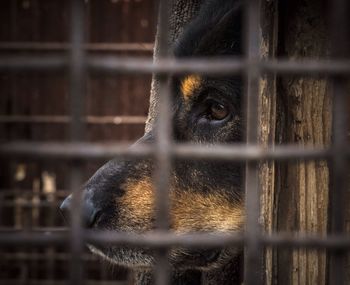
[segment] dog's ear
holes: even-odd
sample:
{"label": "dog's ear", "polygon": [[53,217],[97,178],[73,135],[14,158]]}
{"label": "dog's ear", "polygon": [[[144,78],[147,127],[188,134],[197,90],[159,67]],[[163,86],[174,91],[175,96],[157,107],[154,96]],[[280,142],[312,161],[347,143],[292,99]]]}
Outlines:
{"label": "dog's ear", "polygon": [[193,56],[197,57],[214,56],[237,55],[241,54],[242,50],[241,46],[242,42],[242,5],[241,1],[233,0],[225,0],[220,1],[208,1],[204,3],[197,17],[190,23],[175,47],[174,53],[176,57],[182,57]]}

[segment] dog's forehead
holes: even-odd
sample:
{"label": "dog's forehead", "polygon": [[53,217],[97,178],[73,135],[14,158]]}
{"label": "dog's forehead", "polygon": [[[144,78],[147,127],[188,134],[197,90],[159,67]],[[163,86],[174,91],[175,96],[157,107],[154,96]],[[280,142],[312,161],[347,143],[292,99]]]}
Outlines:
{"label": "dog's forehead", "polygon": [[190,74],[183,77],[177,83],[179,88],[175,88],[179,91],[181,97],[186,103],[190,102],[194,99],[200,95],[205,91],[208,91],[207,94],[213,96],[220,95],[228,100],[233,102],[237,101],[240,94],[240,88],[241,80],[237,76],[225,77],[209,77],[201,75],[194,74]]}

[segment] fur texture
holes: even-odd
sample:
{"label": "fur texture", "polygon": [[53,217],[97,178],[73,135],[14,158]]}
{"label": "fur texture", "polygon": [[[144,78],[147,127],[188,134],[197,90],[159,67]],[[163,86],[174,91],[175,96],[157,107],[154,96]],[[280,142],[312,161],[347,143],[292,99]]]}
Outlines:
{"label": "fur texture", "polygon": [[[178,160],[174,161],[169,192],[171,203],[170,210],[171,226],[170,230],[177,234],[192,232],[222,232],[229,233],[241,231],[244,223],[243,194],[241,188],[242,169],[241,165],[226,162]],[[184,76],[172,78],[173,106],[173,134],[176,142],[190,142],[196,144],[233,144],[241,141],[242,136],[241,123],[241,99],[242,79],[237,76],[220,78],[192,74]],[[142,233],[154,230],[154,207],[155,193],[152,178],[154,171],[153,161],[149,159],[142,160],[112,160],[98,170],[85,186],[84,197],[99,213],[92,226],[95,230],[106,230],[135,233]],[[199,57],[237,56],[241,54],[241,12],[240,3],[235,0],[208,0],[203,5],[198,15],[188,26],[174,47],[174,54],[176,58]],[[233,248],[191,250],[183,248],[173,248],[169,255],[170,263],[177,268],[192,268],[207,269],[223,265],[235,256],[238,250]],[[150,267],[153,263],[153,252],[147,248],[139,249],[106,245],[99,247],[90,246],[91,250],[111,262],[122,265],[134,267]],[[135,144],[151,144],[155,139],[151,130]]]}

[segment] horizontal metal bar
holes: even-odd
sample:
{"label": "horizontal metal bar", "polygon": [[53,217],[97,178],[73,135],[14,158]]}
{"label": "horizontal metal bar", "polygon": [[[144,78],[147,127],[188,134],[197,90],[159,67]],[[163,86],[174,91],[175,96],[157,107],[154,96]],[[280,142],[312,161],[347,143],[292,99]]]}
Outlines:
{"label": "horizontal metal bar", "polygon": [[65,198],[69,193],[70,195],[70,190],[66,189],[56,189],[55,191],[51,192],[41,192],[37,193],[33,192],[33,189],[28,188],[14,189],[4,188],[0,188],[0,199],[6,199],[7,197],[8,196],[16,198],[31,199],[34,197],[39,197],[42,199],[46,199],[49,197],[53,197],[54,199]]}
{"label": "horizontal metal bar", "polygon": [[[84,242],[99,245],[125,245],[135,247],[164,248],[164,247],[181,246],[195,248],[201,247],[216,248],[221,248],[229,246],[243,246],[246,242],[246,236],[241,234],[198,233],[178,235],[170,232],[152,232],[144,234],[137,234],[110,232],[98,232],[85,229],[82,235]],[[350,235],[331,235],[322,237],[318,236],[305,234],[296,236],[290,233],[278,233],[280,234],[263,235],[258,238],[264,246],[270,246],[282,248],[298,248],[338,250],[341,249],[346,250],[350,250]],[[6,232],[0,231],[0,246],[10,246],[24,244],[30,246],[36,246],[59,245],[66,244],[70,237],[68,231],[46,232],[18,232],[20,231]]]}
{"label": "horizontal metal bar", "polygon": [[329,249],[335,250],[339,249],[346,250],[350,250],[350,235],[330,235],[321,237],[316,235],[309,235],[305,234],[293,237],[290,233],[282,233],[280,234],[268,235],[261,237],[262,243],[266,246],[276,247],[283,248],[304,248],[324,250]]}
{"label": "horizontal metal bar", "polygon": [[57,71],[61,71],[68,67],[68,55],[50,55],[45,56],[41,55],[32,55],[28,56],[24,55],[12,55],[14,54],[8,55],[2,54],[0,57],[0,71]]}
{"label": "horizontal metal bar", "polygon": [[[65,285],[67,284],[67,280],[58,281],[58,280],[39,279],[31,278],[26,278],[25,280],[25,284],[28,285]],[[110,281],[106,280],[89,280],[87,279],[83,281],[85,285],[127,285],[131,283],[127,281],[120,281],[114,280]],[[0,282],[1,284],[12,285],[16,285],[21,284],[22,279],[6,279],[0,278]]]}
{"label": "horizontal metal bar", "polygon": [[[30,124],[37,123],[48,123],[65,124],[70,123],[71,119],[69,116],[51,115],[35,115],[31,116],[25,115],[0,115],[0,123],[32,123]],[[87,116],[81,120],[89,124],[111,124],[115,125],[130,124],[145,124],[147,117],[143,116]]]}
{"label": "horizontal metal bar", "polygon": [[[14,254],[11,252],[6,252],[2,251],[1,253],[2,261],[4,260],[12,262],[23,261],[44,261],[49,260],[64,261],[68,261],[70,257],[70,253],[60,253],[56,252],[53,254],[48,253],[32,252],[17,252]],[[82,259],[85,261],[100,261],[100,257],[87,253],[82,255]],[[1,282],[1,277],[0,280]]]}
{"label": "horizontal metal bar", "polygon": [[[141,247],[161,248],[173,246],[179,246],[198,247],[202,246],[215,247],[221,247],[226,244],[235,245],[243,245],[244,237],[237,235],[199,234],[177,235],[162,231],[158,233],[154,232],[141,235],[140,234],[136,234],[109,232],[96,232],[86,231],[82,234],[85,242],[97,245],[121,245],[121,244],[130,246]],[[70,239],[69,231],[45,232],[20,232],[16,231],[10,232],[4,232],[0,231],[0,246],[8,246],[21,244],[25,244],[29,246],[62,245],[67,243]]]}
{"label": "horizontal metal bar", "polygon": [[[5,50],[9,51],[13,50],[18,51],[66,51],[71,48],[71,44],[66,42],[0,42],[0,50]],[[82,45],[85,50],[90,51],[97,52],[101,51],[105,52],[126,51],[147,51],[152,52],[154,47],[154,43],[146,43],[142,42],[138,43],[104,43],[87,43]]]}
{"label": "horizontal metal bar", "polygon": [[[46,143],[24,142],[12,142],[0,144],[0,156],[7,157],[28,158],[50,160],[48,159],[71,160],[104,160],[116,157],[147,157],[155,155],[155,151],[153,145],[140,145],[130,148],[129,144],[72,143],[66,142]],[[286,145],[276,146],[272,148],[265,148],[258,146],[249,146],[240,144],[234,145],[204,145],[178,144],[172,146],[170,150],[172,156],[184,159],[200,159],[230,161],[242,161],[275,160],[302,159],[310,160],[315,159],[329,159],[332,155],[332,150],[323,148],[303,148],[293,145]],[[349,156],[350,150],[343,155]]]}
{"label": "horizontal metal bar", "polygon": [[151,73],[164,74],[168,73],[173,74],[184,74],[188,73],[209,74],[215,74],[219,75],[240,73],[244,71],[245,64],[242,60],[234,59],[224,60],[202,59],[181,59],[177,60],[173,59],[159,59],[155,62],[151,59],[147,58],[123,57],[123,58],[112,56],[90,56],[88,59],[88,65],[91,71],[111,73],[121,73],[119,72],[132,73],[147,74]]}
{"label": "horizontal metal bar", "polygon": [[309,59],[295,61],[297,60],[281,59],[276,59],[274,60],[259,62],[256,67],[260,68],[262,73],[275,73],[282,74],[305,75],[333,75],[350,74],[350,60],[346,59],[342,60],[336,60],[334,59],[330,60],[326,59],[314,60],[307,60]]}
{"label": "horizontal metal bar", "polygon": [[276,146],[272,148],[264,148],[260,146],[246,145],[234,145],[230,146],[226,145],[218,145],[204,146],[180,144],[175,146],[172,152],[175,156],[180,158],[205,159],[227,161],[246,161],[269,160],[277,160],[302,159],[306,159],[310,160],[315,159],[325,159],[331,156],[331,150],[320,148],[303,148],[293,145],[286,145]]}
{"label": "horizontal metal bar", "polygon": [[[184,74],[193,73],[213,75],[222,75],[237,74],[249,70],[252,65],[263,73],[297,74],[304,75],[350,75],[350,60],[302,60],[298,61],[285,59],[266,61],[257,61],[251,62],[237,58],[224,58],[216,59],[210,58],[178,60],[172,59],[160,59],[155,62],[149,57],[126,57],[99,55],[91,55],[87,57],[87,68],[94,72],[111,73],[123,73],[142,74],[159,73]],[[0,55],[0,71],[19,70],[59,70],[68,65],[66,56],[55,55],[49,56],[35,56],[15,55],[11,54],[7,55]]]}
{"label": "horizontal metal bar", "polygon": [[40,233],[36,232],[4,232],[0,231],[0,246],[8,246],[15,245],[24,244],[28,246],[62,245],[66,245],[70,240],[70,236],[68,232],[44,232]]}
{"label": "horizontal metal bar", "polygon": [[119,245],[121,244],[126,245],[139,247],[162,248],[168,248],[174,246],[201,247],[203,246],[210,247],[221,247],[224,245],[230,245],[243,246],[244,240],[243,236],[239,234],[230,235],[228,234],[214,234],[202,233],[182,235],[177,235],[170,232],[161,231],[157,232],[153,232],[140,235],[126,233],[104,232],[85,232],[86,242],[98,245],[112,244]]}
{"label": "horizontal metal bar", "polygon": [[261,73],[274,73],[312,75],[329,74],[350,74],[350,60],[339,61],[331,60],[309,60],[295,61],[280,59],[282,60],[264,61],[248,61],[236,58],[225,58],[215,59],[211,58],[195,59],[182,59],[178,60],[170,59],[164,59],[153,62],[146,58],[135,58],[129,57],[119,58],[114,56],[96,57],[92,56],[88,58],[88,66],[95,71],[112,72],[147,73],[170,73],[174,74],[191,73],[214,75],[226,75],[238,73],[249,70],[252,65],[255,68],[260,69]]}
{"label": "horizontal metal bar", "polygon": [[46,201],[42,200],[38,201],[30,201],[20,200],[16,200],[14,201],[0,201],[0,207],[5,208],[13,208],[17,207],[26,208],[32,209],[30,208],[45,208],[52,207],[52,209],[58,209],[62,201]]}
{"label": "horizontal metal bar", "polygon": [[67,227],[56,227],[50,226],[46,227],[34,226],[29,229],[31,230],[27,232],[28,228],[18,227],[12,227],[0,226],[0,234],[5,233],[27,233],[32,234],[30,233],[39,234],[37,233],[46,234],[54,234],[59,233],[68,234],[69,228]]}
{"label": "horizontal metal bar", "polygon": [[142,157],[151,155],[153,151],[151,146],[141,145],[132,149],[131,149],[129,144],[101,144],[95,143],[73,142],[40,143],[32,142],[12,142],[4,144],[0,144],[0,156],[11,156],[24,158],[39,159],[78,160],[104,160],[119,156]]}

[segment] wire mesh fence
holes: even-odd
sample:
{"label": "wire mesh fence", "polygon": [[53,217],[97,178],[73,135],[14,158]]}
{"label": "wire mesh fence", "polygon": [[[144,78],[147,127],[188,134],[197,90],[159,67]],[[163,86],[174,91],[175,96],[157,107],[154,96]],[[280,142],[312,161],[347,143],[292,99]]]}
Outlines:
{"label": "wire mesh fence", "polygon": [[[46,71],[69,70],[70,118],[59,119],[70,124],[70,134],[66,143],[18,142],[4,143],[0,145],[0,155],[8,159],[23,158],[31,160],[47,160],[56,159],[70,162],[70,189],[74,194],[71,216],[72,222],[70,231],[51,230],[39,231],[0,231],[0,246],[24,246],[28,247],[70,244],[70,275],[71,284],[84,284],[84,272],[86,275],[86,257],[83,251],[84,243],[125,245],[154,248],[156,253],[155,276],[156,284],[169,284],[170,272],[167,254],[172,246],[201,247],[245,246],[244,284],[257,284],[261,277],[263,268],[262,261],[264,247],[326,249],[330,251],[330,280],[336,284],[344,284],[345,272],[344,256],[350,247],[350,239],[343,234],[344,208],[344,197],[347,187],[345,178],[349,153],[347,148],[346,101],[346,77],[350,72],[350,63],[342,58],[347,51],[343,51],[338,44],[334,44],[333,53],[334,57],[330,60],[311,60],[297,61],[260,59],[260,2],[256,0],[245,1],[245,39],[246,57],[239,59],[201,59],[177,60],[169,58],[168,35],[168,25],[170,1],[161,1],[159,11],[159,59],[155,62],[149,58],[139,58],[104,55],[89,55],[84,52],[84,1],[74,0],[71,4],[71,35],[69,49],[69,54],[58,54],[45,57],[28,55],[8,55],[0,57],[0,71]],[[169,232],[169,179],[173,158],[236,161],[246,163],[245,180],[245,194],[246,224],[244,233],[235,235],[193,233],[179,236]],[[105,232],[91,232],[81,226],[81,209],[82,161],[101,160],[113,157],[134,158],[150,157],[156,161],[156,219],[157,231],[140,235]],[[334,177],[332,200],[332,234],[325,237],[309,235],[295,237],[285,234],[264,234],[259,221],[260,211],[260,197],[258,175],[260,161],[289,161],[298,159],[311,160],[327,160],[332,162],[331,167]],[[259,117],[258,102],[260,76],[265,73],[278,74],[292,74],[313,76],[321,74],[332,77],[334,88],[334,125],[333,144],[329,148],[301,147],[288,145],[265,148],[259,145],[258,136]],[[212,147],[175,143],[172,138],[171,127],[170,95],[169,76],[176,74],[222,75],[243,74],[246,79],[245,110],[247,143],[233,146],[217,145]],[[85,125],[87,121],[82,120],[85,101],[84,97],[86,77],[89,72],[99,74],[155,74],[159,76],[160,92],[159,124],[157,128],[156,143],[152,145],[139,145],[130,149],[126,144],[115,144],[108,146],[85,142]],[[332,1],[334,37],[333,43],[348,39],[347,27],[342,24],[347,22],[346,1]],[[14,201],[15,206],[45,207],[45,203],[35,204],[35,193],[30,201]],[[58,253],[35,253],[35,258],[39,260],[42,256]]]}

